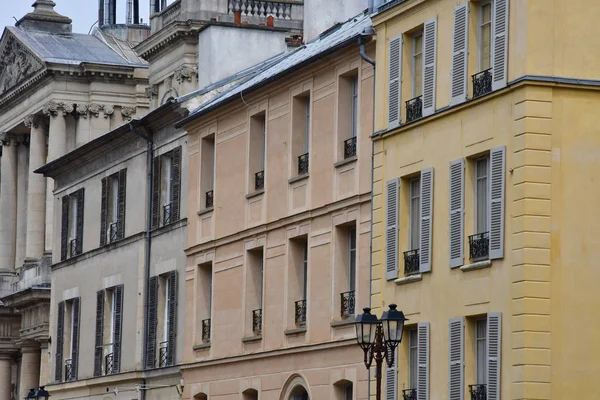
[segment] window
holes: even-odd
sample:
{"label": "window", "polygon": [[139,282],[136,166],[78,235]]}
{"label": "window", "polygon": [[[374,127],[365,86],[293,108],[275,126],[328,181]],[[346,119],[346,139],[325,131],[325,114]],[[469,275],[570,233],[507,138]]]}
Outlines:
{"label": "window", "polygon": [[201,336],[199,342],[208,343],[210,342],[211,334],[211,318],[212,296],[212,264],[211,262],[199,265],[198,270],[198,285],[197,289],[198,301],[198,314],[201,324]]}
{"label": "window", "polygon": [[476,384],[487,384],[486,369],[486,363],[487,357],[486,350],[487,346],[486,341],[487,321],[486,319],[476,320],[475,337],[475,371]]}
{"label": "window", "polygon": [[420,178],[415,178],[410,181],[410,203],[409,218],[410,222],[409,233],[409,249],[418,251],[420,243],[420,205],[420,184],[421,186]]}
{"label": "window", "polygon": [[83,235],[83,224],[84,190],[83,188],[75,192],[62,198],[62,215],[61,238],[61,261],[73,257],[82,253]]}
{"label": "window", "polygon": [[123,299],[123,285],[114,286],[97,292],[96,326],[95,345],[94,370],[94,376],[108,375],[120,372],[121,339],[122,335]]}
{"label": "window", "polygon": [[422,95],[423,79],[423,61],[422,57],[423,49],[423,32],[419,32],[412,37],[412,70],[411,68],[412,76],[412,84],[411,88],[412,96],[410,97],[417,97]]}
{"label": "window", "polygon": [[491,51],[492,31],[491,27],[492,5],[491,1],[483,1],[479,7],[479,70],[483,71],[491,68]]}
{"label": "window", "polygon": [[349,291],[356,291],[356,228],[352,227],[348,229],[349,252],[348,275],[348,285]]}
{"label": "window", "polygon": [[156,276],[150,278],[149,286],[148,305],[148,311],[147,368],[164,367],[174,365],[175,360],[177,296],[178,280],[178,275],[176,269],[167,273]]}
{"label": "window", "polygon": [[257,391],[254,389],[247,389],[247,390],[243,392],[243,400],[258,400],[259,398],[258,391]]}
{"label": "window", "polygon": [[180,216],[180,197],[181,175],[181,146],[175,149],[155,158],[153,162],[153,190],[152,201],[153,207],[152,224],[153,228],[170,224],[179,220]]}
{"label": "window", "polygon": [[334,400],[353,400],[353,383],[350,381],[344,379],[344,380],[339,381],[334,384],[334,394],[335,392]]}
{"label": "window", "polygon": [[251,331],[247,332],[257,336],[262,335],[263,311],[263,295],[264,255],[263,248],[262,247],[247,252],[247,258],[246,294],[246,301],[248,313],[247,327],[251,327]]}
{"label": "window", "polygon": [[249,151],[250,191],[256,191],[264,189],[265,157],[266,135],[266,115],[264,111],[256,115],[255,115],[250,118],[250,138]]}
{"label": "window", "polygon": [[308,283],[308,239],[306,235],[301,237],[292,239],[289,243],[289,252],[288,305],[289,315],[294,317],[289,317],[287,322],[288,326],[303,326],[306,322],[306,314]]}
{"label": "window", "polygon": [[475,206],[476,212],[475,217],[476,229],[476,233],[480,234],[488,232],[489,228],[488,214],[489,204],[489,182],[488,178],[489,172],[489,157],[478,158],[475,162],[475,174],[476,172],[475,180],[476,184],[475,189],[475,195],[476,199]]}
{"label": "window", "polygon": [[307,293],[308,283],[308,242],[304,241],[302,244],[302,298],[295,302],[295,322],[298,326],[306,324]]}
{"label": "window", "polygon": [[335,233],[334,252],[334,266],[333,289],[336,294],[334,305],[335,312],[340,316],[342,320],[355,316],[357,274],[357,228],[354,221],[353,222],[336,227]]}
{"label": "window", "polygon": [[100,226],[100,246],[122,239],[123,239],[125,226],[125,198],[127,170],[124,169],[106,178],[102,179],[102,194]]}
{"label": "window", "polygon": [[338,159],[346,159],[356,156],[357,145],[359,104],[358,103],[358,70],[357,69],[340,76],[338,92],[338,130],[339,146]]}
{"label": "window", "polygon": [[213,134],[203,138],[201,142],[201,200],[201,208],[206,209],[213,207],[214,194],[213,190],[214,186],[215,156],[215,135]]}
{"label": "window", "polygon": [[408,389],[417,389],[418,371],[418,329],[410,329],[408,332],[408,372],[409,374]]}
{"label": "window", "polygon": [[80,297],[58,303],[57,333],[55,373],[55,379],[59,382],[63,381],[66,382],[77,380],[80,316]]}
{"label": "window", "polygon": [[309,397],[307,391],[301,386],[297,386],[292,392],[290,398],[290,400],[309,400]]}
{"label": "window", "polygon": [[309,92],[293,97],[292,108],[293,119],[292,134],[292,154],[293,170],[299,175],[307,174],[309,170],[309,150],[310,140],[311,118],[311,100]]}

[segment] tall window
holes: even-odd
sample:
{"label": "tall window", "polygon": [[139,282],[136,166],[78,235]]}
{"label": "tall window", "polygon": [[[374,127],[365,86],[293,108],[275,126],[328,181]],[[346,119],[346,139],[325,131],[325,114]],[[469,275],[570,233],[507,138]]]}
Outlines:
{"label": "tall window", "polygon": [[422,58],[423,46],[423,32],[419,32],[412,37],[412,98],[417,97],[422,95],[423,69],[423,62]]}
{"label": "tall window", "polygon": [[352,123],[351,128],[351,137],[356,137],[358,129],[358,77],[353,77],[351,81],[351,119]]}
{"label": "tall window", "polygon": [[82,253],[83,235],[83,224],[84,190],[83,188],[75,192],[62,198],[62,213],[61,236],[61,261]]}
{"label": "tall window", "polygon": [[417,389],[418,365],[418,333],[417,329],[412,329],[408,331],[408,344],[409,348],[408,355],[409,369],[408,367],[409,377],[409,385],[408,389]]}
{"label": "tall window", "polygon": [[121,339],[122,335],[123,303],[123,284],[106,289],[97,292],[96,315],[96,326],[94,372],[94,376],[115,374],[120,372]]}
{"label": "tall window", "polygon": [[356,228],[352,227],[348,229],[349,252],[348,259],[348,291],[356,291]]}
{"label": "tall window", "polygon": [[148,314],[147,361],[148,361],[147,368],[172,366],[175,362],[176,324],[178,276],[176,269],[174,270],[158,276],[151,277],[149,282],[148,305]]}
{"label": "tall window", "polygon": [[106,178],[102,179],[102,196],[100,226],[101,230],[100,235],[100,244],[101,246],[124,238],[125,220],[125,201],[126,179],[127,170],[124,169]]}
{"label": "tall window", "polygon": [[264,273],[264,256],[263,247],[249,251],[248,250],[247,259],[246,294],[247,316],[249,323],[246,325],[251,328],[250,332],[257,336],[262,334],[263,297]]}
{"label": "tall window", "polygon": [[420,178],[416,178],[410,181],[410,212],[409,210],[410,226],[409,249],[412,250],[419,249],[420,243],[420,189],[421,183]]}
{"label": "tall window", "polygon": [[476,202],[475,209],[476,207],[475,223],[476,233],[483,233],[488,232],[489,228],[488,214],[489,202],[489,181],[488,177],[489,173],[489,157],[478,158],[475,163],[475,192]]}
{"label": "tall window", "polygon": [[351,158],[356,156],[358,128],[359,103],[358,96],[358,70],[356,69],[339,76],[338,93],[338,102],[337,106],[338,110],[337,133],[339,143],[338,160]]}
{"label": "tall window", "polygon": [[80,298],[78,297],[58,303],[57,334],[55,365],[55,379],[59,382],[63,381],[66,382],[77,380],[80,316]]}
{"label": "tall window", "polygon": [[487,357],[486,350],[487,346],[486,342],[487,326],[487,320],[482,319],[476,321],[476,325],[475,340],[476,344],[475,349],[475,368],[476,372],[475,375],[477,384],[487,384],[486,367],[486,363]]}
{"label": "tall window", "polygon": [[214,183],[215,159],[215,135],[213,134],[203,138],[201,142],[201,195],[201,208],[209,208],[213,207],[214,191],[213,193]]}
{"label": "tall window", "polygon": [[304,153],[308,153],[309,151],[310,137],[311,115],[310,104],[311,106],[310,97],[306,96],[304,100],[305,104],[304,105],[305,118],[304,135],[304,142],[305,144]]}
{"label": "tall window", "polygon": [[153,208],[152,225],[154,229],[160,226],[169,224],[179,220],[180,216],[180,202],[181,170],[181,147],[178,147],[160,156],[154,158],[153,185],[153,191],[152,200]]}
{"label": "tall window", "polygon": [[266,115],[264,111],[255,115],[250,118],[250,130],[249,159],[250,185],[249,183],[250,192],[257,190],[265,189],[264,188],[265,156],[266,136]]}
{"label": "tall window", "polygon": [[292,128],[292,160],[293,166],[292,171],[298,175],[308,174],[311,118],[310,110],[311,100],[310,95],[308,92],[294,97],[292,103],[292,117],[293,121]]}
{"label": "tall window", "polygon": [[479,8],[479,63],[480,67],[479,70],[482,71],[489,69],[491,66],[491,28],[492,4],[490,0],[487,0],[482,2]]}
{"label": "tall window", "polygon": [[210,342],[211,336],[211,319],[212,297],[212,263],[201,264],[198,268],[198,284],[197,289],[198,305],[198,317],[200,318],[201,328],[201,341],[205,343]]}

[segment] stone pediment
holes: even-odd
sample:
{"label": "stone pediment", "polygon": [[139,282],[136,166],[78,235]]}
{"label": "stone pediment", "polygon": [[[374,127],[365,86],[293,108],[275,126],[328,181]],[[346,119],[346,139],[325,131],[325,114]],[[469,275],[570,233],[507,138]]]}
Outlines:
{"label": "stone pediment", "polygon": [[43,69],[44,65],[35,55],[14,36],[8,32],[6,32],[4,39],[0,45],[0,97],[8,91],[27,79],[37,72]]}

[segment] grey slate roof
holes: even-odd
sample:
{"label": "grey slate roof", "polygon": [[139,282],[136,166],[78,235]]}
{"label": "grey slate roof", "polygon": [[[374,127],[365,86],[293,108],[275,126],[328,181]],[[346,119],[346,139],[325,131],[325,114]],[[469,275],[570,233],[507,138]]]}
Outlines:
{"label": "grey slate roof", "polygon": [[74,33],[69,35],[52,34],[48,32],[36,31],[15,27],[8,27],[6,28],[28,47],[45,62],[77,65],[83,63],[95,63],[121,66],[142,67],[148,66],[138,58],[134,59],[128,59],[123,52],[119,52],[114,48],[108,45],[99,34],[90,35]]}
{"label": "grey slate roof", "polygon": [[242,93],[258,87],[289,72],[294,68],[299,66],[358,38],[366,28],[372,26],[371,17],[366,13],[362,13],[345,22],[333,27],[305,45],[292,52],[278,55],[252,68],[264,68],[261,72],[249,79],[244,80],[219,96],[195,109],[187,118],[177,123],[178,126],[203,114],[232,99]]}

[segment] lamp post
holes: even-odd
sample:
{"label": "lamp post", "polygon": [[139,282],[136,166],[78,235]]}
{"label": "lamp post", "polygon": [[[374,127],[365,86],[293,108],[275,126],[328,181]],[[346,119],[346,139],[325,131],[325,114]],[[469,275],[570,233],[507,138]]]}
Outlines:
{"label": "lamp post", "polygon": [[24,399],[27,400],[48,400],[50,396],[49,392],[45,390],[44,386],[42,386],[37,390],[37,392],[35,388],[31,388],[28,393]]}
{"label": "lamp post", "polygon": [[393,367],[395,355],[395,350],[401,342],[403,333],[404,324],[407,319],[401,311],[396,310],[396,304],[390,304],[389,309],[383,313],[381,319],[371,313],[371,309],[367,307],[363,309],[364,313],[357,316],[355,323],[358,344],[362,349],[364,353],[364,363],[368,370],[371,366],[374,359],[376,363],[376,400],[381,400],[382,366],[385,358],[388,366]]}

